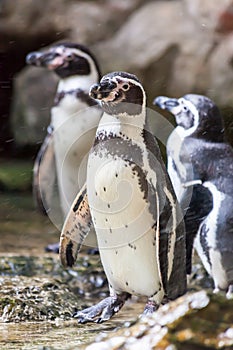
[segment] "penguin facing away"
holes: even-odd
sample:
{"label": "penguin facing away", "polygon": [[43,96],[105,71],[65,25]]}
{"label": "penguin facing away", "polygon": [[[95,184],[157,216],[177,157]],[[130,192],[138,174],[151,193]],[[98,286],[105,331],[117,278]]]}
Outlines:
{"label": "penguin facing away", "polygon": [[[187,210],[184,218],[186,227],[187,241],[187,256],[191,255],[193,243],[205,268],[214,280],[215,291],[222,290],[227,291],[232,289],[233,279],[233,215],[232,211],[233,201],[233,148],[225,141],[223,121],[219,110],[212,100],[202,95],[189,94],[177,99],[160,96],[155,99],[155,103],[161,108],[169,111],[175,116],[177,125],[175,132],[180,135],[182,142],[181,147],[176,147],[175,143],[168,142],[168,155],[171,166],[168,171],[172,179],[175,175],[178,180],[174,187],[176,192],[181,193],[179,186],[184,186],[183,194],[180,199],[182,208]],[[188,190],[192,191],[191,201],[188,205],[186,198]],[[181,177],[182,169],[185,176]],[[191,264],[188,269],[191,270]]]}
{"label": "penguin facing away", "polygon": [[[53,106],[51,110],[51,123],[49,127],[47,136],[37,156],[34,166],[34,175],[33,182],[34,196],[41,212],[47,214],[53,219],[53,210],[56,217],[56,206],[54,202],[55,184],[57,178],[60,207],[65,218],[76,195],[85,182],[86,174],[87,155],[92,145],[96,131],[102,112],[97,103],[89,95],[89,87],[100,80],[100,72],[98,64],[92,53],[83,45],[71,43],[60,43],[42,52],[32,52],[27,55],[26,60],[28,64],[39,67],[43,67],[53,71],[58,75],[59,79],[58,87]],[[59,244],[49,246],[47,250],[53,250],[57,251]],[[95,241],[91,240],[90,245],[95,245]]]}
{"label": "penguin facing away", "polygon": [[78,312],[74,314],[80,323],[91,322],[102,322],[111,318],[123,305],[126,299],[131,295],[143,295],[149,298],[144,310],[144,314],[151,313],[157,309],[165,296],[169,299],[173,299],[185,293],[186,289],[185,250],[185,233],[180,209],[160,154],[158,144],[148,128],[146,110],[146,95],[142,85],[135,75],[124,72],[114,72],[104,76],[99,83],[92,86],[90,90],[90,96],[100,101],[104,112],[98,127],[93,147],[89,153],[87,175],[87,182],[74,201],[63,227],[60,242],[60,256],[63,266],[72,266],[93,222],[96,231],[101,260],[109,283],[110,296],[90,308]]}

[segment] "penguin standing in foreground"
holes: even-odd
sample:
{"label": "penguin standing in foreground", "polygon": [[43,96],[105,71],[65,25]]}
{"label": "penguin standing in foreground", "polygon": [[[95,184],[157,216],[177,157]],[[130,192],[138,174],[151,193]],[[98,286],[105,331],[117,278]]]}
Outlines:
{"label": "penguin standing in foreground", "polygon": [[[57,208],[54,197],[56,192],[54,184],[57,179],[60,205],[65,218],[75,197],[86,180],[86,173],[87,155],[93,143],[96,131],[102,112],[95,100],[89,97],[89,89],[91,85],[98,82],[100,78],[100,72],[98,64],[92,53],[84,45],[69,43],[60,43],[43,52],[32,52],[27,55],[26,60],[28,64],[40,67],[44,67],[55,72],[59,78],[59,82],[55,98],[54,105],[51,111],[51,123],[48,129],[48,134],[37,156],[34,167],[34,178],[33,185],[36,201],[41,212],[48,214],[52,221],[56,223],[57,213]],[[47,246],[47,251],[58,251],[59,244]],[[88,244],[95,246],[95,239]]]}
{"label": "penguin standing in foreground", "polygon": [[[193,242],[206,270],[213,277],[215,290],[231,291],[233,282],[233,162],[233,148],[225,142],[223,121],[218,108],[210,99],[201,95],[189,94],[177,99],[160,96],[155,99],[155,104],[161,108],[169,111],[175,116],[177,125],[175,130],[168,140],[168,171],[171,178],[177,180],[173,183],[175,191],[180,195],[181,206],[186,210],[185,219],[187,243],[188,250],[186,255],[190,258]],[[190,204],[187,200],[188,191],[192,191]],[[178,135],[180,139],[178,146],[174,140]],[[189,270],[191,270],[191,264],[188,264]]]}
{"label": "penguin standing in foreground", "polygon": [[131,295],[141,295],[149,297],[143,314],[153,313],[158,307],[164,298],[173,299],[185,293],[186,289],[186,276],[185,263],[186,259],[185,244],[185,235],[181,212],[163,162],[157,142],[148,129],[146,107],[146,96],[142,85],[135,75],[123,72],[114,72],[104,76],[99,83],[91,87],[90,96],[100,101],[104,112],[97,130],[94,144],[89,154],[87,174],[87,184],[81,191],[74,201],[62,230],[60,242],[60,253],[61,261],[64,266],[72,266],[76,260],[78,252],[93,222],[96,231],[101,260],[109,283],[110,295],[96,305],[74,314],[80,323],[91,322],[102,322],[111,318],[123,305],[126,299]]}

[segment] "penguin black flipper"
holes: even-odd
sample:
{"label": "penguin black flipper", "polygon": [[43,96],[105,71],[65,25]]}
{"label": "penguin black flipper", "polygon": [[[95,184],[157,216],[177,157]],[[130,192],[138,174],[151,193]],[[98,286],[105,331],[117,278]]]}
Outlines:
{"label": "penguin black flipper", "polygon": [[[157,243],[156,246],[158,259],[158,263],[160,267],[161,278],[166,297],[171,300],[183,295],[186,291],[187,286],[186,271],[185,267],[186,263],[185,234],[185,229],[182,212],[179,204],[177,201],[170,179],[167,174],[165,165],[164,165],[156,138],[152,133],[148,132],[146,127],[144,131],[144,140],[149,153],[149,161],[151,165],[157,172],[157,180],[153,184],[157,194],[163,203],[163,205],[160,209],[158,231],[156,239]],[[175,248],[171,251],[173,246]],[[175,246],[173,243],[175,240]]]}
{"label": "penguin black flipper", "polygon": [[[160,235],[159,242],[159,254],[160,266],[162,277],[167,276],[167,281],[165,282],[163,277],[163,283],[166,297],[170,300],[173,300],[185,293],[187,288],[186,270],[185,237],[186,237],[182,213],[177,202],[169,196],[161,214],[159,220],[160,221],[159,228]],[[170,194],[172,194],[172,188],[169,188],[171,184],[167,184]],[[171,254],[172,241],[175,243],[173,251]],[[170,214],[172,210],[173,215]]]}
{"label": "penguin black flipper", "polygon": [[46,216],[48,212],[52,205],[52,200],[55,190],[56,175],[55,166],[55,158],[53,138],[52,128],[49,126],[47,135],[37,155],[36,159],[34,163],[33,172],[33,194],[36,205],[40,213]]}
{"label": "penguin black flipper", "polygon": [[86,183],[76,197],[67,216],[61,233],[60,240],[60,246],[59,251],[60,255],[60,259],[63,266],[68,267],[66,266],[72,267],[76,261],[78,253],[85,239],[89,232],[92,225],[92,221],[88,202],[87,195]]}
{"label": "penguin black flipper", "polygon": [[[213,207],[213,198],[211,192],[207,188],[202,185],[193,185],[195,186],[188,187],[186,191],[181,199],[181,207],[184,213],[184,217],[186,232],[186,268],[187,274],[190,274],[192,269],[192,257],[194,240],[197,234],[199,227],[201,223],[210,212]],[[190,197],[189,191],[192,191],[190,203],[187,203],[187,201]]]}

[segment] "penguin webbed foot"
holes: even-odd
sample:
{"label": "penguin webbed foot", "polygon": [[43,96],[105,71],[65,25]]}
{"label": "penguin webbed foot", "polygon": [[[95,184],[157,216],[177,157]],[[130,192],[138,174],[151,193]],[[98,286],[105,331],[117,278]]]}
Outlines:
{"label": "penguin webbed foot", "polygon": [[99,249],[97,248],[91,248],[87,250],[87,254],[90,255],[99,255]]}
{"label": "penguin webbed foot", "polygon": [[146,305],[142,314],[142,316],[149,315],[153,314],[159,307],[159,305],[154,301],[148,300],[147,304]]}
{"label": "penguin webbed foot", "polygon": [[59,252],[59,242],[51,244],[48,245],[44,248],[46,252],[49,252],[58,254]]}
{"label": "penguin webbed foot", "polygon": [[125,302],[130,296],[131,295],[127,293],[123,293],[115,296],[111,296],[104,299],[97,304],[93,306],[87,308],[81,311],[78,311],[73,314],[73,317],[78,319],[78,323],[82,323],[83,324],[89,322],[101,323],[108,320],[121,309]]}
{"label": "penguin webbed foot", "polygon": [[231,284],[228,289],[227,293],[226,294],[226,298],[229,299],[233,299],[233,284]]}

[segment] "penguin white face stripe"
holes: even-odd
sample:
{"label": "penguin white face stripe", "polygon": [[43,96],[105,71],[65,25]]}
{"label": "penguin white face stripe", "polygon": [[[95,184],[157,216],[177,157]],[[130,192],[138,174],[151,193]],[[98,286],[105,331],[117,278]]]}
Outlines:
{"label": "penguin white face stripe", "polygon": [[[88,54],[81,50],[76,48],[70,48],[63,46],[58,46],[55,50],[58,54],[67,59],[68,59],[72,60],[72,56],[79,56],[84,58],[89,62],[92,71],[95,70],[95,65],[92,58]],[[54,48],[51,50],[54,51]]]}
{"label": "penguin white face stripe", "polygon": [[[193,126],[191,128],[187,129],[186,129],[181,126],[177,126],[177,131],[182,139],[189,136],[195,132],[198,126],[199,122],[199,113],[195,106],[189,101],[183,98],[181,98],[177,100],[180,104],[180,106],[174,108],[174,114],[175,116],[182,112],[182,110],[179,110],[179,113],[175,112],[175,110],[181,107],[183,108],[184,107],[188,108],[189,110],[192,114],[194,118]],[[172,112],[173,114],[173,111]]]}

